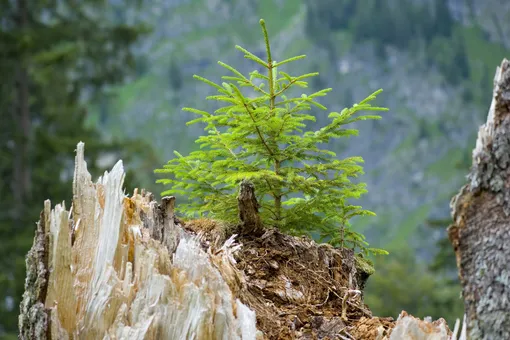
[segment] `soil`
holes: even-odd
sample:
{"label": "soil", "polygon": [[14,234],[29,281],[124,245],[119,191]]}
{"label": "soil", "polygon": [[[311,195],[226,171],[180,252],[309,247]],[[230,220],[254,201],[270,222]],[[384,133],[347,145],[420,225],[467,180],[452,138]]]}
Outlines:
{"label": "soil", "polygon": [[[244,278],[229,285],[235,285],[232,290],[242,302],[256,312],[258,329],[262,332],[261,339],[383,339],[389,335],[395,323],[392,318],[375,318],[363,301],[363,287],[370,273],[351,249],[338,249],[326,244],[319,244],[307,238],[286,235],[274,229],[269,229],[260,237],[241,235],[236,238],[236,243],[243,245],[235,255],[236,267]],[[185,222],[183,227],[191,232],[201,234],[204,248],[221,244],[232,231],[222,225],[210,220],[203,219]]]}

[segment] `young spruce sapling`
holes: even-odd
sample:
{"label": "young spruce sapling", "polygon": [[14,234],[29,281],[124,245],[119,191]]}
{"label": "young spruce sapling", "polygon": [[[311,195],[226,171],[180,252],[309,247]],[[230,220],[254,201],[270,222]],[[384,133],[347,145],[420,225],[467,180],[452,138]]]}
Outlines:
{"label": "young spruce sapling", "polygon": [[[363,235],[353,230],[349,222],[352,217],[375,214],[359,206],[351,205],[349,201],[360,197],[366,190],[364,183],[354,183],[349,180],[363,174],[362,157],[339,159],[334,152],[320,147],[333,139],[357,135],[358,130],[346,128],[347,124],[361,120],[380,119],[379,115],[360,115],[361,111],[384,111],[388,110],[370,104],[382,90],[376,91],[360,102],[339,112],[329,112],[328,124],[315,131],[307,126],[316,119],[311,109],[328,110],[316,100],[330,92],[331,88],[297,97],[287,97],[288,90],[296,87],[307,88],[306,79],[319,75],[312,73],[295,76],[281,70],[284,65],[303,59],[304,54],[278,62],[273,59],[265,23],[260,20],[265,42],[267,57],[263,60],[240,46],[235,46],[248,59],[262,66],[268,72],[263,74],[253,70],[247,77],[231,66],[220,61],[219,64],[232,74],[224,77],[221,86],[195,74],[195,78],[215,88],[218,93],[205,99],[220,102],[223,106],[212,113],[194,108],[182,109],[199,116],[186,124],[204,123],[207,133],[196,140],[201,149],[184,156],[175,151],[176,157],[155,172],[168,174],[170,178],[161,179],[157,181],[171,187],[161,194],[188,196],[188,204],[179,204],[179,211],[189,216],[202,215],[232,223],[237,221],[237,190],[241,181],[245,178],[254,184],[260,208],[261,218],[265,226],[274,226],[293,234],[304,234],[319,233],[322,238],[337,246],[357,248],[363,253],[381,254],[385,251],[368,247]],[[248,97],[243,91],[244,87],[256,92],[256,97]]]}

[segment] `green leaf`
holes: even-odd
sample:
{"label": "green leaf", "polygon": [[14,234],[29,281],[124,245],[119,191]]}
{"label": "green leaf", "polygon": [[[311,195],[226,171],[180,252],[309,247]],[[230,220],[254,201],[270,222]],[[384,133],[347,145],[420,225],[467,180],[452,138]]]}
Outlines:
{"label": "green leaf", "polygon": [[241,73],[231,66],[220,61],[218,61],[218,64],[229,70],[235,74],[242,80],[247,80],[247,78]]}
{"label": "green leaf", "polygon": [[252,60],[265,67],[266,68],[268,68],[268,63],[263,61],[263,60],[253,54],[240,46],[236,45],[235,48],[245,53],[245,58]]}
{"label": "green leaf", "polygon": [[284,60],[275,64],[275,65],[273,66],[278,67],[287,63],[288,63],[299,60],[306,58],[306,55],[300,55],[298,56],[297,56],[290,58]]}
{"label": "green leaf", "polygon": [[201,77],[197,75],[192,76],[196,79],[201,81],[213,87],[214,87],[220,91],[224,91],[222,87],[215,83],[205,78]]}

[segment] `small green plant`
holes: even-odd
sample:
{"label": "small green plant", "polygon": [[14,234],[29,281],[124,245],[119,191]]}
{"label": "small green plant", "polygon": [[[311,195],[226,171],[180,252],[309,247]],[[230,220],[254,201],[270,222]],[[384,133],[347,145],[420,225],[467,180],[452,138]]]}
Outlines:
{"label": "small green plant", "polygon": [[[345,128],[346,124],[365,119],[380,119],[379,115],[358,115],[360,111],[386,111],[387,109],[369,105],[382,90],[376,91],[361,102],[339,112],[329,112],[329,124],[315,131],[307,129],[307,123],[315,121],[315,116],[308,112],[313,108],[328,110],[316,100],[330,92],[330,88],[293,98],[286,96],[289,89],[296,87],[306,88],[308,83],[304,80],[319,74],[313,73],[294,76],[280,70],[283,65],[305,58],[303,55],[277,62],[273,58],[264,21],[260,20],[266,47],[267,57],[265,61],[240,46],[235,47],[244,53],[244,57],[253,61],[267,70],[267,75],[254,71],[247,77],[231,66],[218,62],[233,74],[221,78],[225,81],[220,85],[195,74],[195,78],[215,88],[219,94],[206,97],[225,105],[211,113],[193,108],[182,109],[199,116],[187,124],[204,123],[207,133],[196,140],[201,149],[184,156],[175,151],[176,157],[154,172],[169,174],[171,178],[161,179],[157,181],[172,187],[161,195],[180,195],[188,197],[188,204],[179,204],[180,212],[192,216],[196,214],[235,223],[237,219],[237,205],[236,196],[239,183],[244,179],[250,180],[255,186],[262,221],[269,226],[274,226],[293,234],[319,233],[322,239],[336,245],[357,248],[364,253],[386,253],[379,249],[368,248],[363,236],[352,229],[349,220],[355,216],[376,214],[348,203],[350,199],[358,198],[366,191],[364,183],[353,183],[349,180],[363,173],[361,156],[339,160],[335,153],[319,146],[337,138],[357,135],[358,130]],[[242,88],[250,88],[255,95],[251,98],[242,92]]]}

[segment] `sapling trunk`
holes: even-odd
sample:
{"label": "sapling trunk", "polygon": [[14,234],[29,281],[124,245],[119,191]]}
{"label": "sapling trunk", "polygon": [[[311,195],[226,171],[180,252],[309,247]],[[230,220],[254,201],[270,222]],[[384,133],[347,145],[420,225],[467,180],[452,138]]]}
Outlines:
{"label": "sapling trunk", "polygon": [[[281,202],[282,197],[281,193],[281,189],[282,188],[279,187],[275,188],[274,204],[275,202],[275,218],[278,224],[281,220],[281,206],[282,200]],[[275,173],[280,176],[280,161],[276,160],[275,161]]]}
{"label": "sapling trunk", "polygon": [[[275,102],[275,87],[274,74],[273,70],[274,68],[274,64],[272,59],[269,41],[267,31],[263,20],[261,23],[265,39],[267,55],[267,60],[269,91],[270,102],[269,107],[270,111],[270,115],[274,114]],[[281,201],[282,197],[279,185],[274,191],[274,204],[275,218],[277,225],[281,220]],[[276,175],[280,175],[280,161],[276,158],[277,156],[275,154],[274,167]],[[278,147],[276,144],[276,148]]]}

